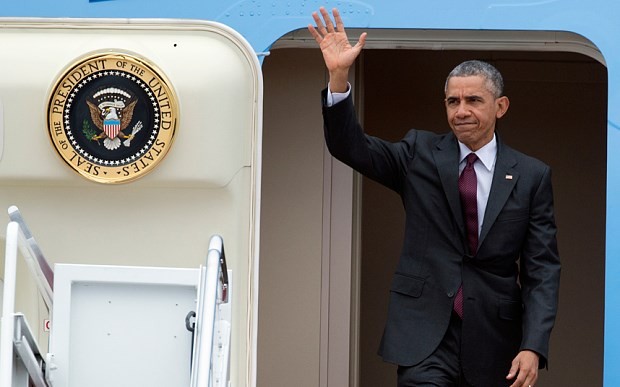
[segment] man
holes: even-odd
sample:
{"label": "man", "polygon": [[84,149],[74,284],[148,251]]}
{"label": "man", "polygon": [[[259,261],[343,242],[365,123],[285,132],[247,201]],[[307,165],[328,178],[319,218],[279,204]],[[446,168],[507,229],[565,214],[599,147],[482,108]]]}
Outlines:
{"label": "man", "polygon": [[560,269],[553,208],[550,168],[541,162],[516,151],[503,144],[495,132],[496,121],[508,111],[509,101],[503,94],[503,78],[494,67],[484,62],[470,61],[457,66],[449,75],[445,85],[445,103],[450,133],[442,135],[411,129],[399,143],[392,143],[364,134],[356,118],[351,99],[347,73],[365,44],[366,32],[354,46],[350,45],[338,10],[333,10],[335,26],[326,10],[312,14],[317,26],[308,29],[320,46],[329,75],[328,89],[323,92],[326,145],[335,157],[367,176],[396,191],[401,197],[406,212],[405,241],[391,287],[388,316],[380,350],[383,360],[398,364],[398,386],[535,386],[539,368],[546,367],[549,339],[556,315]]}

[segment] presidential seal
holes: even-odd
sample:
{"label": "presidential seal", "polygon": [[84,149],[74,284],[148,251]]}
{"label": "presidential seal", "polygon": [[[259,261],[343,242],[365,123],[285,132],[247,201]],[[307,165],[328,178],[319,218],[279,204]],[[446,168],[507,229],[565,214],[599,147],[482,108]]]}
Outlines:
{"label": "presidential seal", "polygon": [[176,95],[166,78],[155,66],[132,54],[116,52],[91,55],[72,66],[60,76],[50,95],[47,115],[50,138],[57,152],[68,165],[84,177],[100,183],[119,183],[131,181],[153,170],[168,152],[173,141],[178,118],[178,107]]}

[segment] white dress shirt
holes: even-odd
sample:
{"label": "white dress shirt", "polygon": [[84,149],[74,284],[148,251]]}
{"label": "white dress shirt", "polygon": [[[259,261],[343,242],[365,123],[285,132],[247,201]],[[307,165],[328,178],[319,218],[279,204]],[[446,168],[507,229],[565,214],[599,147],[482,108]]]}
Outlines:
{"label": "white dress shirt", "polygon": [[330,107],[337,103],[342,101],[348,97],[351,91],[351,87],[350,83],[347,83],[347,91],[343,93],[332,93],[328,83],[327,93],[327,97],[326,106]]}

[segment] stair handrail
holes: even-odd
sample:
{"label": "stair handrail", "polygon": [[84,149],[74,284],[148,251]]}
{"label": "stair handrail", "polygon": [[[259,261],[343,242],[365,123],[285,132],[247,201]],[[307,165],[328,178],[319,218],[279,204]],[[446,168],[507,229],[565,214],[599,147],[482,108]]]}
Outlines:
{"label": "stair handrail", "polygon": [[211,237],[205,266],[201,268],[201,277],[199,293],[199,304],[196,316],[195,333],[195,349],[192,361],[191,382],[191,387],[199,387],[212,386],[213,380],[213,353],[214,331],[216,320],[216,310],[219,303],[229,303],[229,291],[228,274],[224,250],[224,244],[221,236],[216,235]]}

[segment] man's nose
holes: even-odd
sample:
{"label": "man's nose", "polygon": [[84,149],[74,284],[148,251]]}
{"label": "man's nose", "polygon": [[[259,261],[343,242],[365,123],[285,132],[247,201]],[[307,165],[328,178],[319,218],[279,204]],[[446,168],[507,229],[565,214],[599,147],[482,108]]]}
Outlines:
{"label": "man's nose", "polygon": [[457,117],[465,117],[469,115],[470,113],[470,111],[465,101],[461,101],[458,106],[456,112]]}

